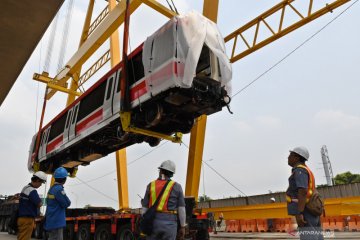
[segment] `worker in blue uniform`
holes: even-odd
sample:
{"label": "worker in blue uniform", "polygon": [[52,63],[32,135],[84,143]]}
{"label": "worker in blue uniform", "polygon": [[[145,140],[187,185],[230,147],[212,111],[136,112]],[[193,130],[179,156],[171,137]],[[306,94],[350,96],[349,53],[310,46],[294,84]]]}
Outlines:
{"label": "worker in blue uniform", "polygon": [[289,179],[289,186],[286,192],[288,214],[294,216],[298,225],[300,237],[301,240],[323,240],[322,230],[321,228],[320,217],[312,214],[307,210],[306,205],[307,202],[311,196],[312,192],[315,188],[315,180],[313,175],[311,171],[305,163],[309,158],[309,154],[308,150],[304,147],[297,147],[290,151],[288,158],[288,165],[292,167],[292,173]]}
{"label": "worker in blue uniform", "polygon": [[53,186],[49,190],[47,196],[47,208],[45,216],[45,223],[44,227],[46,231],[47,231],[49,235],[48,240],[63,240],[63,230],[66,225],[66,215],[65,210],[71,205],[71,201],[67,196],[64,190],[63,186],[66,181],[68,174],[67,169],[60,167],[55,170],[54,174],[55,182]]}
{"label": "worker in blue uniform", "polygon": [[27,184],[22,190],[20,194],[17,224],[18,228],[18,232],[17,237],[18,240],[30,240],[33,230],[35,222],[35,218],[39,215],[40,211],[39,210],[42,205],[42,202],[38,194],[36,189],[38,189],[42,184],[46,182],[47,178],[46,174],[42,171],[38,171],[33,175],[31,179],[31,183]]}
{"label": "worker in blue uniform", "polygon": [[171,180],[171,178],[175,172],[175,163],[170,160],[166,160],[159,167],[159,178],[148,184],[144,198],[142,201],[142,215],[146,212],[149,207],[151,207],[159,196],[166,183],[169,181],[157,205],[152,234],[145,239],[150,240],[176,240],[178,226],[177,221],[179,220],[180,225],[179,234],[179,239],[183,239],[185,235],[186,220],[185,201],[182,188],[180,184]]}

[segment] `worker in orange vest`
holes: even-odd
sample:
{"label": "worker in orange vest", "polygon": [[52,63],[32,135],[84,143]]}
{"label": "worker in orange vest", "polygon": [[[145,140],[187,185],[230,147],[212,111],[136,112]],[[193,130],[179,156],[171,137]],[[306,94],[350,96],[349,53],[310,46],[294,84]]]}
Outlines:
{"label": "worker in orange vest", "polygon": [[288,214],[294,216],[298,225],[300,237],[301,240],[323,240],[322,230],[321,228],[320,217],[312,214],[307,210],[306,205],[315,189],[315,180],[313,174],[310,169],[306,166],[305,162],[309,159],[309,154],[308,150],[304,147],[297,147],[290,151],[288,158],[288,165],[292,167],[292,173],[289,179],[289,186],[286,192]]}
{"label": "worker in orange vest", "polygon": [[153,224],[153,230],[150,236],[147,236],[146,240],[175,240],[178,232],[178,219],[180,223],[179,235],[180,239],[183,239],[185,235],[186,217],[184,194],[181,185],[171,180],[171,178],[175,172],[176,167],[174,162],[170,160],[165,160],[159,167],[159,177],[147,185],[146,192],[143,200],[142,201],[142,215],[153,205],[160,194],[162,192],[156,208],[156,212]]}

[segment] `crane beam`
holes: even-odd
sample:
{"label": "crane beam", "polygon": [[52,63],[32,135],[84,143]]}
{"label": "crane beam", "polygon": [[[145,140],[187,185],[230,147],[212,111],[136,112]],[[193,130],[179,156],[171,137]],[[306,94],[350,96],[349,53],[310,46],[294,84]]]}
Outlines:
{"label": "crane beam", "polygon": [[[77,72],[77,71],[86,61],[110,36],[124,21],[125,10],[124,1],[121,1],[107,16],[92,33],[81,46],[75,54],[71,58],[67,63],[64,68],[59,72],[55,78],[60,85],[64,83]],[[131,14],[141,5],[141,0],[130,0],[130,4],[129,8]],[[49,99],[57,92],[53,89],[47,94],[46,98]]]}
{"label": "crane beam", "polygon": [[[336,0],[320,9],[315,12],[313,8],[313,0],[307,0],[309,1],[306,15],[301,13],[292,3],[296,0],[285,0],[270,9],[260,15],[256,18],[236,30],[224,38],[225,42],[233,41],[232,54],[231,52],[230,62],[235,62],[282,37],[291,32],[324,15],[352,0]],[[296,15],[301,19],[285,28],[283,27],[285,18],[287,11],[289,11]],[[263,40],[259,40],[259,31],[260,25],[264,25],[271,33],[271,35]],[[276,17],[280,15],[277,31],[275,31],[270,26],[266,20],[270,17]],[[250,39],[245,37],[244,33],[253,28],[255,28],[254,34]],[[244,49],[237,51],[238,44],[239,40],[242,41],[245,46],[245,51]],[[252,44],[248,43],[252,40]]]}

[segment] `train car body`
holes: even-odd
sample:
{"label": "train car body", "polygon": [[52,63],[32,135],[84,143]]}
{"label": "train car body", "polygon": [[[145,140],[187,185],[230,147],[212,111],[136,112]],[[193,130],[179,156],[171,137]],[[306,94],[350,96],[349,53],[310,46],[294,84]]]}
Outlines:
{"label": "train car body", "polygon": [[152,146],[156,146],[161,139],[123,131],[119,117],[120,109],[120,84],[122,72],[126,69],[129,83],[129,103],[131,108],[132,124],[141,128],[165,134],[172,134],[176,132],[188,133],[191,129],[195,119],[203,114],[209,115],[219,111],[231,101],[229,97],[231,74],[231,66],[225,52],[224,42],[215,24],[198,13],[192,12],[186,15],[173,18],[151,36],[128,56],[128,63],[126,68],[120,63],[111,70],[45,126],[40,131],[40,141],[37,154],[35,154],[37,134],[33,137],[28,160],[28,167],[31,172],[36,168],[49,173],[59,166],[63,166],[71,171],[79,165],[87,165],[92,161],[117,150],[131,145],[135,143],[147,142]]}

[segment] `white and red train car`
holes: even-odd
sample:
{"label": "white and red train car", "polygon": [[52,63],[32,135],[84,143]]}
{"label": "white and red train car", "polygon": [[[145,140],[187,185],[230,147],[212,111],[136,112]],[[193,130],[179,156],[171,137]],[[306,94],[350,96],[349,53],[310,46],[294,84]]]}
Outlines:
{"label": "white and red train car", "polygon": [[[224,41],[215,24],[198,13],[192,12],[186,15],[173,18],[151,36],[128,56],[128,78],[130,90],[130,103],[132,115],[132,124],[140,128],[167,134],[177,132],[188,133],[191,129],[195,118],[203,114],[209,115],[219,111],[230,102],[229,94],[231,75],[231,66],[225,52]],[[79,165],[86,165],[90,162],[117,150],[136,143],[147,142],[152,146],[157,145],[161,139],[122,131],[119,115],[120,109],[120,82],[123,66],[122,61],[111,70],[39,131],[41,135],[37,154],[35,154],[37,134],[33,137],[30,149],[28,164],[29,171],[33,171],[34,167],[50,173],[59,166],[63,166],[71,171]]]}

